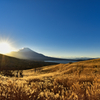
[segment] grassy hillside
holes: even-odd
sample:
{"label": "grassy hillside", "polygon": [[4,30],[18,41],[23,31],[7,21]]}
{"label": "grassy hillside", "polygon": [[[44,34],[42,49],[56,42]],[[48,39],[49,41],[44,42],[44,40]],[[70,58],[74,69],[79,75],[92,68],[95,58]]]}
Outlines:
{"label": "grassy hillside", "polygon": [[40,67],[42,67],[43,66],[56,64],[57,63],[52,63],[44,62],[40,61],[42,62],[38,61],[34,61],[30,60],[32,61],[28,60],[25,60],[19,59],[12,57],[7,56],[0,54],[0,70],[11,70],[9,69],[14,70],[23,70],[33,68],[37,67],[35,68]]}
{"label": "grassy hillside", "polygon": [[73,63],[66,64],[62,64],[47,66],[37,68],[36,73],[34,68],[32,69],[24,70],[23,73],[23,78],[18,77],[20,78],[11,77],[13,78],[8,77],[0,76],[1,79],[0,84],[0,100],[40,100],[100,100],[100,59],[93,59],[95,60],[90,60],[77,62]]}

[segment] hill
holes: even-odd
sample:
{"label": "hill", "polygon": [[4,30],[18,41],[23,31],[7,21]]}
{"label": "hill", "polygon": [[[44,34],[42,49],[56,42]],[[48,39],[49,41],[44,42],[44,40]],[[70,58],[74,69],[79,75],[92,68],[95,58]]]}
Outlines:
{"label": "hill", "polygon": [[16,58],[4,55],[0,54],[0,70],[12,70],[10,69],[14,70],[18,69],[19,70],[23,70],[33,68],[45,66],[55,64],[57,63],[52,63],[40,61],[26,60]]}
{"label": "hill", "polygon": [[3,84],[1,85],[0,86],[0,95],[0,99],[3,100],[3,99],[10,100],[8,99],[17,100],[25,100],[23,99],[32,100],[72,100],[100,100],[100,63],[100,59],[96,59],[92,60],[82,61],[78,62],[65,64],[60,64],[48,66],[46,66],[39,68],[36,69],[36,73],[34,68],[32,69],[24,70],[23,73],[23,78],[11,78],[0,76],[1,79],[0,84]]}

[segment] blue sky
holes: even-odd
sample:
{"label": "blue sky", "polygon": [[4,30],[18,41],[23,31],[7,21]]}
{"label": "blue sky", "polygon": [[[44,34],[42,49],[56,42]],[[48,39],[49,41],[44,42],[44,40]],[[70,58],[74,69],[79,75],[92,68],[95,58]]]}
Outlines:
{"label": "blue sky", "polygon": [[47,0],[0,0],[0,39],[8,40],[8,41],[12,42],[12,44],[16,49],[20,49],[24,47],[28,47],[37,52],[42,53],[45,55],[50,56],[67,58],[70,57],[100,57],[100,1],[98,0]]}

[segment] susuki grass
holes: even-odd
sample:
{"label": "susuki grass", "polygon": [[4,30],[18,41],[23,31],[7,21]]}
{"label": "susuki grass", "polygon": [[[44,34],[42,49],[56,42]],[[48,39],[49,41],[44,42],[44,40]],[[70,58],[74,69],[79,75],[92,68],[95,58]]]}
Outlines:
{"label": "susuki grass", "polygon": [[[100,100],[100,63],[100,59],[97,60],[92,60],[79,62],[68,64],[62,64],[51,66],[46,67],[42,67],[39,71],[35,72],[33,71],[35,70],[29,70],[23,71],[24,78],[12,78],[8,77],[0,76],[0,100]],[[29,75],[27,74],[31,75],[26,77],[25,75]]]}

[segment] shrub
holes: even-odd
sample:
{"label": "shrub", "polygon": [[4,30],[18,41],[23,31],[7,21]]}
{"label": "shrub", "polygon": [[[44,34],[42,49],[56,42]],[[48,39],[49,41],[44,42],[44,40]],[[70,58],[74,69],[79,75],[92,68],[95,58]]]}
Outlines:
{"label": "shrub", "polygon": [[11,70],[4,70],[0,72],[2,75],[6,76],[10,76],[10,77],[14,76],[13,71]]}
{"label": "shrub", "polygon": [[69,62],[69,64],[72,64],[74,62]]}

